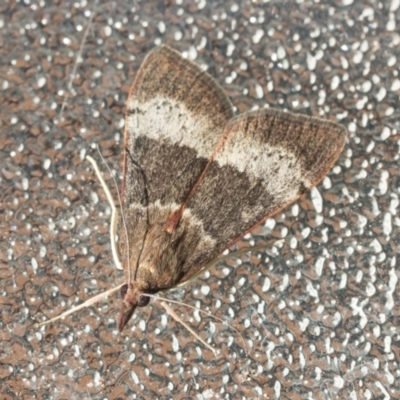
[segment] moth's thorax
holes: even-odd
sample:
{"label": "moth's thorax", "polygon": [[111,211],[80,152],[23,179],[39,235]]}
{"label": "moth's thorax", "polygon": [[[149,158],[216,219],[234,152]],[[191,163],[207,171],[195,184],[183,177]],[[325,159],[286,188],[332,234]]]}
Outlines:
{"label": "moth's thorax", "polygon": [[173,287],[188,279],[200,269],[203,265],[196,255],[200,252],[204,255],[210,254],[215,247],[214,241],[211,235],[205,234],[204,228],[200,220],[193,214],[191,209],[185,208],[171,232],[168,231],[169,223],[179,208],[179,203],[163,204],[159,200],[145,208],[139,204],[131,204],[124,209],[124,219],[127,229],[121,222],[118,234],[120,246],[120,256],[125,272],[126,282],[133,285],[137,282],[146,282],[148,293],[153,293]]}
{"label": "moth's thorax", "polygon": [[130,286],[138,291],[153,293],[172,286],[179,280],[179,258],[177,250],[177,246],[180,240],[176,236],[165,231],[162,223],[157,223],[150,228],[141,238],[135,238],[129,241],[129,259],[126,253],[126,246],[123,244],[121,248],[124,269],[126,273],[127,282],[129,280]]}

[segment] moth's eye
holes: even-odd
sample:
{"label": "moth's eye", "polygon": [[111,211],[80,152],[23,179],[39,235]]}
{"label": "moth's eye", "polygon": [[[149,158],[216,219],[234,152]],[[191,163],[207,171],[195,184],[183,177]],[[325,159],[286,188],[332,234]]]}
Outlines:
{"label": "moth's eye", "polygon": [[143,295],[141,295],[137,303],[138,308],[139,307],[143,307],[148,305],[150,300],[151,299],[147,296]]}
{"label": "moth's eye", "polygon": [[123,284],[125,285],[121,286],[120,291],[120,295],[122,299],[124,299],[128,289],[128,284]]}

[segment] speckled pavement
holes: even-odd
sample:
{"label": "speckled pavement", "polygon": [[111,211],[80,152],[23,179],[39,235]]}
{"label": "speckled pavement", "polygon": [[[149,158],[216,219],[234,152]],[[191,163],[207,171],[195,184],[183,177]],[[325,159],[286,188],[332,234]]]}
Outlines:
{"label": "speckled pavement", "polygon": [[[11,0],[0,3],[0,400],[55,399],[393,399],[400,398],[399,238],[400,152],[399,70],[400,48],[400,2],[368,0],[295,1],[229,0],[78,1]],[[250,234],[238,246],[258,245],[275,238],[284,240],[255,253],[225,260],[187,286],[163,295],[203,309],[228,322],[233,328],[183,306],[170,306],[220,353],[217,358],[165,312],[157,302],[139,310],[121,334],[117,331],[118,296],[112,297],[49,326],[38,328],[34,325],[123,282],[123,274],[114,268],[108,235],[110,208],[85,154],[101,160],[95,149],[96,143],[120,182],[122,170],[124,113],[128,91],[137,70],[149,49],[165,42],[205,68],[224,88],[239,112],[267,105],[341,122],[351,133],[337,164],[316,188]],[[116,189],[104,165],[104,176],[116,195]]]}

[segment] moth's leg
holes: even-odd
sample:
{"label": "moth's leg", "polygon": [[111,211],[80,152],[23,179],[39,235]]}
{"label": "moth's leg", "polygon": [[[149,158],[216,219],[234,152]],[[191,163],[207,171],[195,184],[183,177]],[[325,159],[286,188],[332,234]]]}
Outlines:
{"label": "moth's leg", "polygon": [[107,291],[93,297],[89,299],[83,303],[61,314],[56,317],[49,320],[45,321],[44,322],[35,324],[36,327],[38,327],[49,324],[55,321],[63,318],[70,314],[71,314],[79,310],[92,305],[101,300],[106,298],[113,293],[117,291],[121,288],[123,284],[122,284],[117,287],[107,290]]}
{"label": "moth's leg", "polygon": [[202,339],[195,331],[179,318],[177,314],[163,301],[162,300],[161,304],[170,316],[174,318],[177,322],[184,326],[190,333],[206,347],[211,350],[214,354],[216,357],[217,355],[217,351],[211,346]]}
{"label": "moth's leg", "polygon": [[110,204],[111,210],[112,210],[110,224],[110,236],[111,246],[114,262],[117,268],[121,270],[123,269],[122,265],[119,259],[116,240],[117,235],[118,213],[114,200],[109,189],[102,176],[98,165],[95,160],[91,157],[87,155],[86,157],[92,165]]}
{"label": "moth's leg", "polygon": [[[248,353],[248,347],[244,338],[242,334],[225,320],[210,313],[200,308],[175,300],[162,297],[158,295],[144,294],[147,296],[156,300],[160,300],[161,304],[172,317],[178,321],[176,322],[182,323],[179,317],[175,318],[176,314],[166,303],[167,302],[184,306],[208,316],[226,325],[240,336],[243,342],[244,348],[245,346],[246,356]],[[191,333],[193,331],[188,328]],[[209,346],[207,343],[206,345],[208,348]],[[186,324],[182,324],[185,326],[186,328]],[[201,341],[202,343],[202,339],[198,339]],[[198,336],[194,335],[196,338]],[[172,312],[171,314],[170,309]]]}

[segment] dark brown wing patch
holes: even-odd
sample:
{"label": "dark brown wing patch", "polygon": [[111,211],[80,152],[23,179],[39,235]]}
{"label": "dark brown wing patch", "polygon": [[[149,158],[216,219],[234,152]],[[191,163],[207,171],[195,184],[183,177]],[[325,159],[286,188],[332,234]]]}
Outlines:
{"label": "dark brown wing patch", "polygon": [[210,75],[201,70],[199,66],[181,57],[179,53],[166,46],[159,46],[149,53],[139,70],[131,89],[127,107],[125,137],[126,155],[125,153],[123,196],[125,205],[139,203],[145,206],[158,201],[162,204],[178,204],[182,203],[206,164],[220,138],[229,119],[233,116],[232,105],[221,88]]}
{"label": "dark brown wing patch", "polygon": [[266,109],[254,112],[248,112],[234,118],[227,124],[225,141],[209,165],[202,181],[187,207],[194,217],[201,221],[205,233],[214,239],[214,248],[210,248],[208,252],[204,252],[204,248],[193,253],[184,266],[187,275],[191,275],[244,235],[248,231],[295,200],[306,190],[316,185],[327,173],[339,155],[344,145],[347,132],[342,126],[328,121],[271,109]]}

